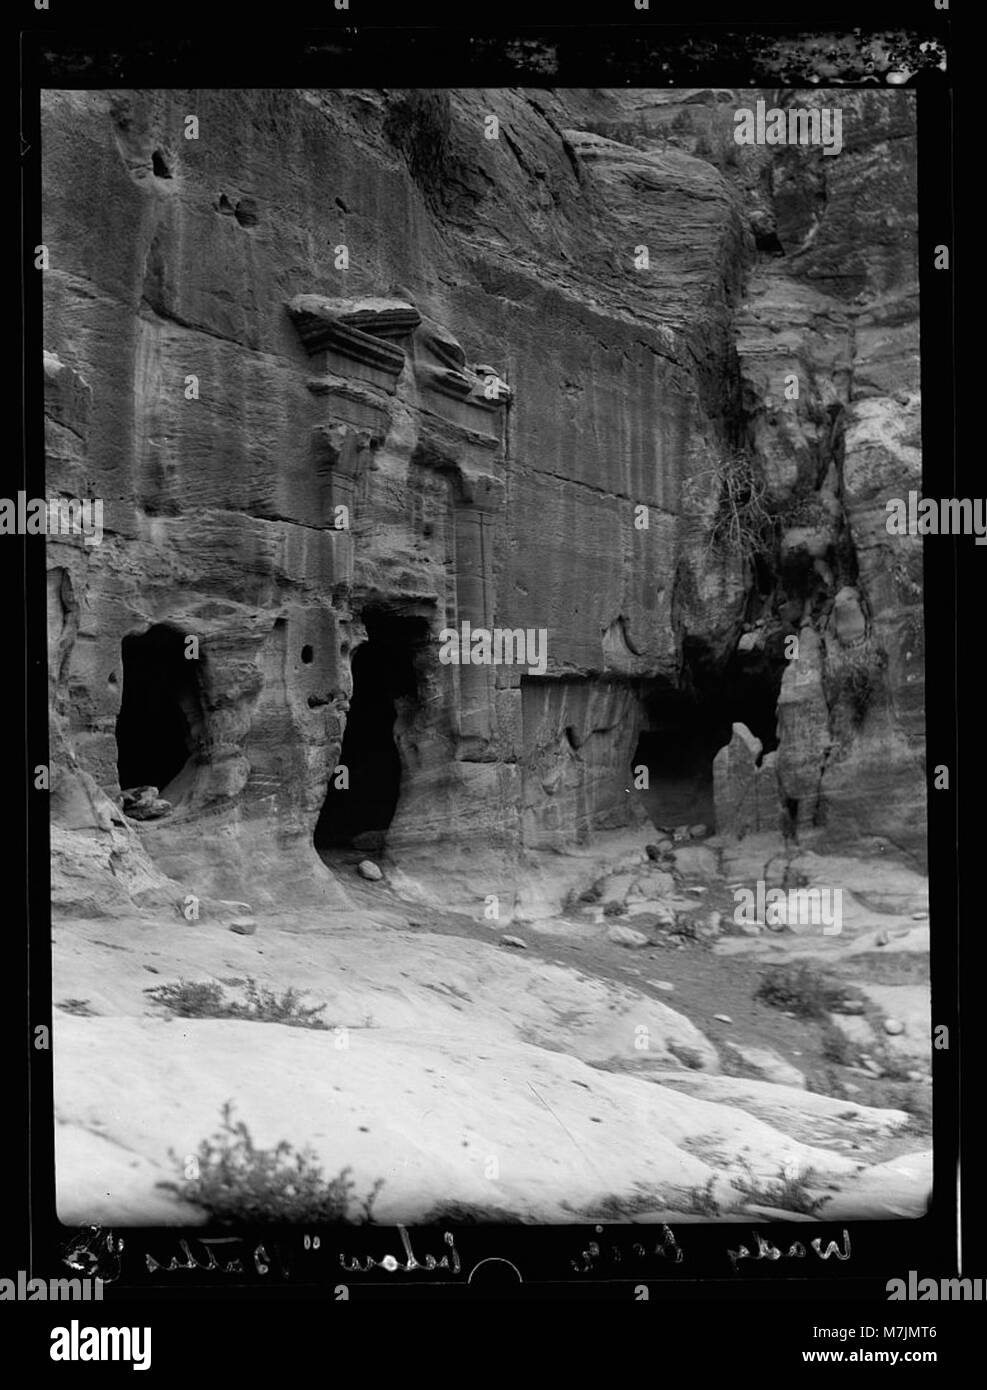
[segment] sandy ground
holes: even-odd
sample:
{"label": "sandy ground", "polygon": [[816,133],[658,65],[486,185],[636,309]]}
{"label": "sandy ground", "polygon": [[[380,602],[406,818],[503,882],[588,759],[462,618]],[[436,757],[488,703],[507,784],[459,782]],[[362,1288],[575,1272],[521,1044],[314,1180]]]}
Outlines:
{"label": "sandy ground", "polygon": [[[557,904],[567,875],[577,884],[596,874],[597,862],[552,856],[518,898],[530,912],[503,923],[437,907],[435,886],[399,873],[366,883],[346,855],[338,863],[351,907],[258,914],[253,936],[230,931],[231,910],[206,907],[197,923],[159,910],[124,919],[61,920],[54,932],[56,1152],[59,1215],[64,1222],[163,1223],[205,1220],[186,1167],[230,1101],[257,1146],[308,1150],[328,1178],[349,1166],[359,1197],[383,1180],[373,1213],[378,1221],[420,1222],[448,1212],[522,1221],[744,1219],[755,1213],[796,1214],[815,1199],[823,1217],[921,1216],[931,1185],[928,922],[920,920],[925,885],[884,862],[865,873],[867,904],[850,897],[839,937],[806,930],[741,934],[731,917],[744,866],[715,848],[698,855],[682,847],[672,871],[660,877],[640,844],[626,843],[596,902]],[[146,991],[178,980],[219,983],[230,1000],[244,1000],[247,980],[277,992],[298,989],[325,1028],[216,1017],[180,1017]],[[799,959],[859,989],[860,1013],[806,1021],[755,997],[766,968]],[[613,927],[645,928],[647,944],[629,946],[611,938]],[[858,866],[822,866],[854,882]],[[702,927],[718,910],[720,931],[706,936]],[[848,1044],[833,1061],[834,1029]],[[778,1205],[785,1174],[791,1206]],[[679,930],[691,920],[701,928],[694,937]]]}

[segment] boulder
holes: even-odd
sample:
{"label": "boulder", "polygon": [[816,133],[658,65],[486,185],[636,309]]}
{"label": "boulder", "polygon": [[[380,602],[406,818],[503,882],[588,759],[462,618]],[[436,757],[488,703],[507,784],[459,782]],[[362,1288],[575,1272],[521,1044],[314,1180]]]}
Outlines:
{"label": "boulder", "polygon": [[714,800],[718,833],[734,836],[738,838],[758,829],[755,795],[755,782],[758,762],[762,751],[762,744],[743,723],[734,723],[731,741],[717,752],[713,761]]}
{"label": "boulder", "polygon": [[851,586],[845,586],[838,591],[834,600],[832,619],[835,632],[839,642],[844,647],[853,646],[863,641],[867,631],[867,625],[857,589]]}
{"label": "boulder", "polygon": [[719,877],[719,866],[716,852],[703,844],[683,844],[676,848],[674,855],[674,867],[683,877],[703,879],[708,882]]}
{"label": "boulder", "polygon": [[676,928],[677,917],[675,912],[665,904],[657,903],[646,903],[638,907],[632,907],[628,913],[637,928],[653,933],[672,931]]}
{"label": "boulder", "polygon": [[169,800],[159,797],[147,804],[138,805],[133,807],[125,813],[133,820],[142,821],[155,820],[167,815],[172,811],[173,807]]}
{"label": "boulder", "polygon": [[125,814],[132,820],[145,821],[159,818],[168,814],[173,808],[171,802],[159,796],[159,788],[149,785],[145,785],[121,791],[120,804]]}
{"label": "boulder", "polygon": [[741,1063],[748,1074],[765,1081],[780,1085],[804,1088],[806,1084],[805,1075],[772,1049],[746,1045],[729,1041],[724,1045],[729,1054],[733,1056]]}
{"label": "boulder", "polygon": [[607,939],[614,944],[629,948],[641,948],[650,944],[649,937],[642,932],[629,927],[618,925],[611,925],[607,931]]}

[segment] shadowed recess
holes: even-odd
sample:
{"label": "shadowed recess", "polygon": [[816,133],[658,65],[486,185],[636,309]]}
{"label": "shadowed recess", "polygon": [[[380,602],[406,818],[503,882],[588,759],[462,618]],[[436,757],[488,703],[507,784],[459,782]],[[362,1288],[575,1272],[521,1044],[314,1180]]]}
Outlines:
{"label": "shadowed recess", "polygon": [[424,619],[399,616],[380,610],[370,610],[361,615],[369,639],[355,650],[352,662],[353,688],[339,762],[348,772],[348,787],[339,787],[336,775],[330,778],[327,795],[313,835],[316,850],[352,846],[358,837],[362,848],[380,848],[398,805],[402,775],[401,760],[395,738],[395,723],[402,701],[415,702],[419,696],[414,653],[428,637],[428,629]]}
{"label": "shadowed recess", "polygon": [[715,823],[713,795],[713,760],[719,749],[730,742],[733,723],[743,722],[761,742],[764,754],[777,748],[776,709],[784,661],[762,653],[736,654],[719,670],[707,660],[704,648],[686,641],[685,677],[679,689],[666,682],[656,682],[643,698],[646,719],[632,761],[632,773],[642,765],[648,769],[648,788],[641,792],[648,814],[656,826],[702,823],[712,827]]}
{"label": "shadowed recess", "polygon": [[185,659],[185,635],[161,623],[150,628],[145,634],[125,636],[122,642],[123,681],[121,709],[116,722],[118,779],[122,789],[153,784],[165,795],[168,785],[181,773],[196,747],[202,724],[198,661]]}

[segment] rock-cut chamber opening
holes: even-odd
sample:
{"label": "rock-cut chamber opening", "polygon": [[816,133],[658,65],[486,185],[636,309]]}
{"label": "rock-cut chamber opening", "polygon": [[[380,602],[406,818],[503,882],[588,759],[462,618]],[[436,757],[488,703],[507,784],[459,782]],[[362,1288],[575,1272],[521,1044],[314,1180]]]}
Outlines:
{"label": "rock-cut chamber opening", "polygon": [[186,659],[185,634],[160,623],[141,635],[125,636],[122,643],[122,702],[116,725],[118,779],[122,790],[152,784],[167,798],[169,787],[186,768],[198,746],[203,722],[199,683],[199,661]]}
{"label": "rock-cut chamber opening", "polygon": [[329,780],[326,798],[314,832],[314,846],[319,853],[344,846],[370,850],[382,848],[401,796],[402,762],[395,736],[395,724],[400,712],[409,717],[419,694],[415,655],[429,637],[426,620],[374,610],[362,614],[368,640],[357,648],[352,659],[352,690],[339,761]]}
{"label": "rock-cut chamber opening", "polygon": [[638,792],[653,824],[664,827],[701,824],[714,829],[716,822],[713,788],[713,761],[718,750],[730,742],[734,722],[745,723],[761,742],[763,754],[777,748],[776,708],[784,662],[761,654],[737,654],[724,666],[715,668],[704,660],[704,652],[686,647],[684,681],[680,687],[657,681],[643,696],[644,725],[632,760],[632,776],[638,776],[640,767],[647,768],[647,786]]}

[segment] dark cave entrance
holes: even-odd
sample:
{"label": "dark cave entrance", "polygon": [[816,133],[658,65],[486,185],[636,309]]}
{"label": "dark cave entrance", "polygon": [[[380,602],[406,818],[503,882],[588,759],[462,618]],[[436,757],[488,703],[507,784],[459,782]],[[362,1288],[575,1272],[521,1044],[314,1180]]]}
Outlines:
{"label": "dark cave entrance", "polygon": [[777,748],[776,708],[785,661],[780,652],[734,653],[725,664],[715,665],[701,645],[685,641],[683,680],[678,688],[667,682],[656,682],[642,693],[645,721],[631,765],[648,767],[649,786],[639,793],[656,828],[701,823],[715,828],[712,761],[720,748],[730,742],[733,723],[744,723],[761,742],[765,754]]}
{"label": "dark cave entrance", "polygon": [[415,703],[418,699],[417,653],[428,642],[429,628],[425,619],[400,615],[374,609],[361,614],[368,640],[355,650],[352,660],[353,689],[338,763],[347,770],[348,786],[337,786],[336,771],[330,778],[325,801],[312,838],[317,852],[352,847],[368,850],[381,849],[401,796],[402,764],[393,729],[400,712],[408,713],[406,702]]}
{"label": "dark cave entrance", "polygon": [[163,796],[185,768],[200,743],[203,722],[200,683],[199,660],[186,660],[186,635],[164,624],[154,625],[145,634],[124,636],[122,643],[123,682],[121,707],[116,722],[117,766],[119,785],[123,790],[144,785],[155,785]]}

